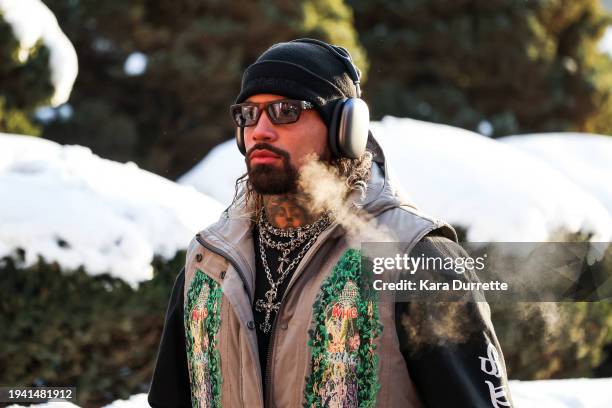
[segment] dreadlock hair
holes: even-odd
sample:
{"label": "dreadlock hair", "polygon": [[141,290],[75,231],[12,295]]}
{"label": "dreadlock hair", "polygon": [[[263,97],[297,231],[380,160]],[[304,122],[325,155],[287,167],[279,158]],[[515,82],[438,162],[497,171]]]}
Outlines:
{"label": "dreadlock hair", "polygon": [[[335,158],[330,162],[330,166],[334,168],[339,178],[344,180],[349,192],[358,191],[363,199],[366,195],[367,183],[370,177],[373,157],[372,152],[366,150],[362,156],[356,159],[344,158]],[[256,218],[263,208],[263,196],[255,191],[248,177],[248,173],[245,173],[236,180],[234,197],[228,209],[235,206],[243,195],[246,206],[252,208],[254,216]]]}

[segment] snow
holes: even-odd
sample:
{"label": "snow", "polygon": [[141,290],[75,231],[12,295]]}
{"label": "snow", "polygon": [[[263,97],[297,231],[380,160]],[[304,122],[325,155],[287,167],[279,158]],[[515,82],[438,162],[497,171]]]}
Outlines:
{"label": "snow", "polygon": [[141,394],[137,394],[132,396],[126,400],[117,400],[110,404],[103,407],[104,408],[135,408],[139,407],[148,408],[150,407],[147,400],[147,396],[146,392]]}
{"label": "snow", "polygon": [[603,36],[599,41],[598,45],[598,49],[600,52],[608,54],[610,56],[612,56],[612,27],[608,27],[604,32]]}
{"label": "snow", "polygon": [[73,115],[74,113],[74,109],[73,109],[71,104],[67,103],[66,103],[57,108],[57,110],[58,114],[61,119],[66,120],[70,119]]}
{"label": "snow", "polygon": [[56,90],[52,97],[51,104],[57,106],[67,101],[78,72],[78,64],[76,52],[72,44],[60,28],[54,14],[39,0],[0,0],[0,12],[7,23],[11,25],[15,35],[20,43],[20,50],[18,55],[21,62],[25,62],[29,56],[29,51],[40,39],[50,49],[50,58],[51,80]]}
{"label": "snow", "polygon": [[551,133],[520,135],[504,137],[499,140],[538,158],[544,161],[562,173],[568,178],[601,201],[612,216],[612,137],[585,133],[567,133]]}
{"label": "snow", "polygon": [[[26,407],[47,408],[79,408],[79,406],[75,404],[69,402],[63,401],[50,401],[50,402],[38,404],[31,404]],[[24,408],[27,406],[22,405],[14,404],[7,407],[8,408]],[[122,408],[127,408],[126,406]]]}
{"label": "snow", "polygon": [[608,408],[612,406],[612,378],[596,379],[582,379],[543,380],[535,381],[510,381],[511,394],[516,408]]}
{"label": "snow", "polygon": [[489,137],[493,135],[494,129],[494,128],[490,121],[484,120],[480,122],[479,123],[477,127],[478,132],[483,135]]}
{"label": "snow", "polygon": [[[103,408],[149,408],[150,406],[147,401],[147,394],[145,393],[132,395],[129,399],[123,400],[117,400],[107,405],[103,406]],[[43,408],[79,408],[79,406],[69,402],[63,401],[55,401],[46,403],[29,405],[30,407]],[[24,408],[26,406],[14,404],[7,407],[8,408]]]}
{"label": "snow", "polygon": [[[509,382],[510,390],[515,408],[609,408],[612,404],[612,378],[596,379],[582,379],[575,379],[524,381],[513,380]],[[102,408],[149,408],[146,393],[132,395],[128,400],[118,400]],[[67,402],[59,403],[54,402],[52,406],[51,403],[31,405],[38,408],[74,408],[78,406]],[[19,405],[12,405],[7,408],[19,408]]]}
{"label": "snow", "polygon": [[[386,117],[380,122],[371,122],[371,129],[381,144],[388,160],[391,173],[412,200],[424,211],[467,229],[467,240],[476,242],[499,241],[536,242],[548,240],[552,234],[561,229],[570,232],[593,232],[592,241],[609,241],[612,236],[612,217],[598,198],[549,164],[512,146],[460,128],[409,119]],[[234,141],[230,140],[216,147],[194,168],[179,179],[179,183],[190,185],[228,205],[233,197],[235,180],[246,171],[243,156],[238,152]],[[576,150],[577,154],[584,154],[583,160],[593,162],[592,169],[595,173],[605,163],[591,156],[591,149]],[[606,168],[602,167],[601,172],[605,175]]]}
{"label": "snow", "polygon": [[132,284],[151,278],[151,262],[155,254],[171,259],[178,250],[185,249],[195,233],[209,224],[217,220],[223,208],[219,203],[190,187],[186,187],[140,169],[133,163],[123,164],[100,158],[82,146],[61,146],[55,143],[34,137],[0,134],[0,242],[0,258],[13,254],[18,247],[26,251],[26,266],[36,262],[39,255],[46,260],[58,262],[64,269],[71,270],[83,265],[88,273],[99,274],[107,272]]}
{"label": "snow", "polygon": [[381,145],[402,187],[420,208],[453,224],[467,228],[467,240],[477,242],[499,241],[516,242],[524,241],[535,242],[548,240],[552,233],[561,229],[570,232],[590,232],[594,234],[593,241],[609,241],[612,237],[612,219],[601,202],[546,163],[510,146],[463,129],[409,119],[386,117],[380,122],[372,122],[371,128]]}
{"label": "snow", "polygon": [[124,71],[127,75],[132,76],[138,76],[143,74],[146,70],[148,63],[148,57],[144,54],[140,52],[134,52],[129,55],[124,64]]}
{"label": "snow", "polygon": [[43,106],[45,107],[38,108],[35,112],[35,117],[41,122],[45,124],[50,122],[54,120],[57,116],[57,114],[56,110],[52,107],[48,106]]}
{"label": "snow", "polygon": [[74,110],[71,104],[65,103],[58,107],[54,108],[49,106],[45,106],[37,109],[34,114],[37,120],[45,124],[49,123],[58,119],[67,120],[71,118],[74,114]]}
{"label": "snow", "polygon": [[198,190],[218,200],[226,206],[230,204],[234,196],[236,179],[247,172],[244,158],[239,151],[233,139],[216,146],[193,168],[177,180],[178,184],[189,185],[194,187]]}

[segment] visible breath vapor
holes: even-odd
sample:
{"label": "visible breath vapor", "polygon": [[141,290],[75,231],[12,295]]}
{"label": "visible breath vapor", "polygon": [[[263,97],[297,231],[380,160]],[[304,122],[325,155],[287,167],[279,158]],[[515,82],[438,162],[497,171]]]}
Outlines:
{"label": "visible breath vapor", "polygon": [[357,190],[350,192],[346,181],[340,178],[336,169],[318,160],[314,154],[307,158],[306,164],[301,168],[298,182],[300,190],[304,192],[309,198],[307,203],[308,209],[311,213],[318,213],[326,211],[333,211],[334,219],[346,230],[350,244],[357,247],[363,242],[393,242],[392,234],[387,229],[377,225],[376,221],[364,211],[359,211],[347,201],[349,194],[358,194]]}
{"label": "visible breath vapor", "polygon": [[[334,167],[319,160],[313,154],[300,169],[298,187],[308,198],[306,202],[307,210],[314,214],[332,210],[335,221],[346,230],[349,244],[353,247],[360,247],[362,242],[373,242],[398,243],[392,231],[379,225],[371,215],[351,204],[358,191],[351,191],[346,182]],[[433,295],[430,301],[425,302],[403,303],[400,307],[408,313],[402,314],[398,323],[404,327],[403,335],[407,336],[407,340],[414,346],[412,352],[417,353],[432,346],[462,343],[466,341],[475,333],[479,333],[486,329],[486,323],[477,316],[490,316],[489,307],[486,303],[473,301],[440,302]],[[562,320],[561,311],[558,304],[550,302],[538,303],[518,303],[494,306],[513,313],[516,322],[528,322],[536,319],[544,323],[540,327],[540,335],[551,337],[558,336]],[[525,280],[525,276],[516,276],[515,280],[505,273],[505,279],[519,285],[521,279]],[[537,280],[537,275],[530,278]]]}
{"label": "visible breath vapor", "polygon": [[[307,201],[308,211],[315,213],[326,211],[332,211],[335,219],[347,232],[348,241],[350,246],[359,247],[362,242],[374,242],[397,243],[393,233],[386,228],[382,228],[373,217],[364,211],[359,211],[355,206],[349,205],[352,199],[358,192],[350,190],[348,185],[339,175],[336,169],[311,156],[300,170],[298,183],[299,189],[309,197]],[[460,343],[466,340],[475,327],[467,328],[465,309],[465,303],[454,302],[450,303],[433,302],[409,305],[405,304],[412,312],[407,322],[404,318],[400,324],[411,326],[405,331],[414,347],[416,353],[422,346],[436,344]]]}

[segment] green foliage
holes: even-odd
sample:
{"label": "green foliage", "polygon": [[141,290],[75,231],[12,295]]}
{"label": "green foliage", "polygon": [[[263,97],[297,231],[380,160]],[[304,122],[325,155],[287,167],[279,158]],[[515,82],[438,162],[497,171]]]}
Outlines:
{"label": "green foliage", "polygon": [[100,406],[120,398],[127,398],[135,393],[147,392],[163,327],[163,318],[173,282],[184,261],[184,252],[177,254],[174,259],[165,262],[160,259],[154,261],[154,278],[133,289],[121,280],[106,275],[90,276],[81,269],[71,273],[62,272],[57,264],[50,264],[41,260],[31,267],[23,268],[20,263],[8,258],[0,260],[0,326],[4,328],[0,332],[0,383],[5,384],[60,386],[76,386],[79,406]]}
{"label": "green foliage", "polygon": [[[74,109],[74,116],[67,121],[53,123],[45,128],[43,136],[64,143],[75,143],[88,146],[100,156],[123,161],[132,159],[142,167],[173,179],[191,168],[216,144],[232,136],[233,129],[227,109],[238,93],[242,72],[263,51],[274,43],[304,36],[316,37],[346,46],[354,53],[358,64],[365,66],[364,52],[357,44],[350,9],[340,0],[247,1],[139,0],[128,2],[118,0],[96,1],[46,0],[46,4],[54,11],[62,28],[78,50],[80,71],[70,101]],[[142,76],[127,76],[123,70],[124,61],[135,50],[148,56],[148,67]]]}
{"label": "green foliage", "polygon": [[501,304],[491,304],[493,322],[504,354],[509,376],[514,379],[529,380],[540,379],[590,377],[606,356],[604,349],[612,340],[612,303],[606,302],[579,303]]}
{"label": "green foliage", "polygon": [[[533,303],[526,302],[490,303],[493,323],[501,345],[510,378],[525,380],[602,376],[609,377],[612,372],[612,272],[612,247],[607,247],[604,258],[592,265],[585,265],[575,291],[575,298],[592,300],[592,302],[558,303],[549,302]],[[550,242],[586,242],[591,238],[590,234],[582,233],[569,234],[563,231],[556,231],[550,235]],[[468,231],[464,228],[455,226],[460,242],[464,242]],[[481,249],[482,253],[486,253],[488,249]]]}
{"label": "green foliage", "polygon": [[449,124],[473,130],[484,120],[491,122],[493,136],[526,132],[572,130],[611,132],[610,114],[612,82],[610,78],[611,60],[597,51],[596,44],[610,20],[596,0],[415,0],[399,2],[384,0],[348,0],[354,9],[356,26],[360,40],[366,48],[371,66],[369,82],[364,95],[373,108],[373,118],[379,118],[387,114]]}
{"label": "green foliage", "polygon": [[612,287],[612,248],[608,247],[605,257],[584,270],[576,294],[587,299],[607,299],[600,301],[568,303],[551,303],[553,302],[491,304],[492,317],[502,348],[510,377],[524,380],[558,378],[591,377],[595,373],[611,372],[612,366],[612,355],[608,355],[605,351],[612,343],[612,299],[610,295]]}
{"label": "green foliage", "polygon": [[41,134],[41,128],[33,123],[25,112],[16,108],[7,108],[7,104],[4,97],[0,95],[0,131],[3,132],[28,135],[37,136]]}
{"label": "green foliage", "polygon": [[18,133],[32,135],[39,135],[41,129],[34,124],[30,118],[35,108],[49,103],[54,91],[51,81],[51,76],[49,64],[49,49],[39,41],[35,46],[28,50],[21,48],[19,42],[15,36],[11,26],[5,21],[0,13],[0,72],[0,132]]}

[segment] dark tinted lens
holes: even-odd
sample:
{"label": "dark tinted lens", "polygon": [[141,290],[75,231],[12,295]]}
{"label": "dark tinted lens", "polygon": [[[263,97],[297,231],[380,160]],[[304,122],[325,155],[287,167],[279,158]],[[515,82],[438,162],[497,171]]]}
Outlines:
{"label": "dark tinted lens", "polygon": [[251,126],[256,123],[258,111],[258,107],[254,105],[236,105],[232,107],[232,115],[237,126]]}
{"label": "dark tinted lens", "polygon": [[299,103],[294,101],[280,101],[268,105],[268,113],[273,123],[278,124],[284,124],[296,122],[298,120],[301,110]]}

